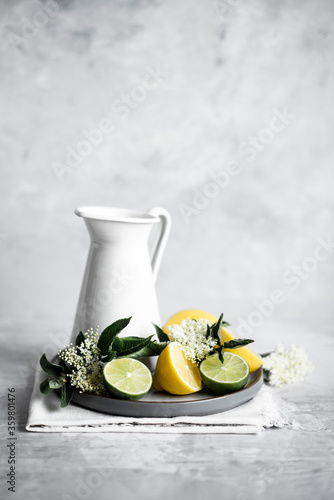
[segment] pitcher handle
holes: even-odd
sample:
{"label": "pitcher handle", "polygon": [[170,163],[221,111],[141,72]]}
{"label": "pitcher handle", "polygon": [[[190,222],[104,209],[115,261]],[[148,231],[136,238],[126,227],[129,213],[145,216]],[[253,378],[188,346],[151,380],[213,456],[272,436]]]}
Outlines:
{"label": "pitcher handle", "polygon": [[168,211],[161,207],[154,207],[147,212],[152,215],[160,218],[161,222],[161,228],[160,232],[157,236],[155,241],[153,245],[152,256],[151,263],[152,261],[152,267],[153,279],[155,283],[160,266],[163,253],[169,236],[171,225],[171,217]]}

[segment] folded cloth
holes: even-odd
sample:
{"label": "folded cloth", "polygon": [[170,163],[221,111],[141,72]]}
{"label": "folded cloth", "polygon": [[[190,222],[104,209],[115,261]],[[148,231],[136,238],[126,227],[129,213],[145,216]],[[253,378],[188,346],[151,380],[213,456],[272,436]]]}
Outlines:
{"label": "folded cloth", "polygon": [[36,372],[35,381],[30,403],[26,430],[36,432],[104,432],[161,433],[178,433],[183,434],[187,433],[230,434],[257,434],[266,428],[275,427],[281,427],[289,425],[287,418],[278,408],[282,402],[273,389],[264,385],[254,399],[234,409],[213,415],[195,417],[189,416],[162,418],[157,417],[151,418],[137,418],[117,416],[100,413],[74,405],[70,405],[65,408],[60,408],[60,400],[56,394],[44,395],[40,393],[39,386],[41,382],[45,377],[38,364]]}

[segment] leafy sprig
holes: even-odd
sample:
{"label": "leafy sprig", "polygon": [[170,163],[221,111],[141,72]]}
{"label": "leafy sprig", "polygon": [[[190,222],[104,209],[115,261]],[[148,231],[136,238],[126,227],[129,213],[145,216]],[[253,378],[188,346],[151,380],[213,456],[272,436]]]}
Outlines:
{"label": "leafy sprig", "polygon": [[231,325],[223,320],[223,312],[219,318],[217,322],[212,325],[207,325],[207,331],[206,336],[207,338],[212,337],[217,341],[217,345],[213,349],[210,355],[214,354],[218,354],[219,359],[223,364],[224,360],[224,349],[235,349],[249,344],[255,341],[251,339],[238,339],[238,338],[222,343],[221,338],[221,331],[222,327]]}
{"label": "leafy sprig", "polygon": [[49,377],[43,381],[40,385],[40,391],[44,394],[48,394],[57,389],[61,389],[61,407],[66,407],[70,402],[72,398],[74,389],[66,375],[70,373],[70,369],[68,368],[66,364],[61,361],[60,360],[60,364],[54,364],[48,360],[44,353],[40,359],[40,365],[43,370]]}
{"label": "leafy sprig", "polygon": [[[155,356],[160,354],[170,341],[169,337],[165,334],[161,328],[154,324],[159,341],[152,340],[153,334],[146,338],[131,336],[121,338],[118,336],[128,325],[133,317],[121,319],[116,321],[103,330],[98,339],[97,346],[99,354],[98,361],[102,364],[110,361],[115,358],[125,357],[138,358]],[[44,353],[40,359],[41,368],[48,376],[40,385],[40,391],[44,394],[49,394],[55,390],[61,390],[61,407],[67,406],[71,401],[73,396],[74,388],[70,381],[70,376],[73,372],[74,368],[70,363],[66,363],[61,359],[59,364],[51,363]],[[80,355],[80,349],[84,344],[86,338],[81,330],[75,339],[75,347],[71,348],[75,352]]]}
{"label": "leafy sprig", "polygon": [[98,344],[97,345],[101,352],[101,358],[108,356],[109,351],[111,344],[112,346],[113,341],[117,336],[130,322],[132,317],[121,319],[116,321],[104,329],[99,338]]}
{"label": "leafy sprig", "polygon": [[104,330],[100,335],[98,343],[98,347],[101,351],[101,361],[106,362],[116,357],[127,357],[136,358],[154,356],[161,353],[164,348],[170,341],[169,337],[165,334],[161,328],[152,323],[156,331],[159,342],[152,340],[153,335],[146,338],[132,336],[119,338],[119,334],[130,322],[132,317],[124,319],[118,320]]}
{"label": "leafy sprig", "polygon": [[170,339],[166,333],[158,326],[156,324],[152,323],[156,331],[157,336],[160,342],[167,342],[167,344],[170,340]]}

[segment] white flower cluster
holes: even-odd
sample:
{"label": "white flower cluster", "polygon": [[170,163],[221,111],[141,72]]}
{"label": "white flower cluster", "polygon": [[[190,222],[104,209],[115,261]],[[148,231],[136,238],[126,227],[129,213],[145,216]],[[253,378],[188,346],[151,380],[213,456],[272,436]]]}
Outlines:
{"label": "white flower cluster", "polygon": [[211,325],[212,323],[205,319],[200,319],[196,320],[189,318],[182,320],[181,324],[175,324],[168,327],[170,333],[173,340],[179,342],[181,345],[186,358],[198,364],[207,357],[211,350],[216,345],[216,341],[212,337],[206,338],[207,330],[207,324]]}
{"label": "white flower cluster", "polygon": [[103,378],[102,365],[99,359],[100,352],[97,346],[99,336],[98,327],[94,331],[92,328],[84,334],[85,340],[77,347],[71,344],[58,353],[59,358],[63,360],[68,365],[72,372],[72,373],[68,375],[71,385],[77,388],[81,392],[90,392],[102,395],[103,394],[107,394],[103,384]]}
{"label": "white flower cluster", "polygon": [[313,364],[309,362],[305,351],[302,347],[298,346],[292,345],[290,350],[285,350],[283,344],[276,345],[275,351],[268,356],[264,358],[263,369],[270,371],[270,375],[269,384],[277,386],[281,386],[285,384],[290,384],[304,380],[307,374],[311,373],[314,369]]}

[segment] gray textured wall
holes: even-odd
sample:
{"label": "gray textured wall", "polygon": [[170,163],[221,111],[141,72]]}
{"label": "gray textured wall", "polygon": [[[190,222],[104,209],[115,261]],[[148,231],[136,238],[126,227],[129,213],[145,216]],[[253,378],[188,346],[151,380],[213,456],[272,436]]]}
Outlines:
{"label": "gray textured wall", "polygon": [[[277,303],[273,312],[253,314],[250,321],[264,329],[269,322],[312,322],[320,328],[332,319],[333,257],[331,245],[319,250],[318,238],[327,241],[332,228],[333,188],[333,2],[323,1],[226,0],[142,1],[1,1],[1,178],[0,195],[1,315],[6,318],[41,318],[60,326],[73,319],[88,248],[88,237],[83,222],[72,214],[75,207],[94,203],[144,210],[160,204],[172,213],[173,228],[157,284],[162,318],[184,307],[199,307],[218,314],[221,310],[235,324],[259,308],[253,302],[269,298],[277,288],[282,295],[273,294]],[[85,132],[104,126],[104,131],[91,137],[98,143],[85,150]],[[66,157],[69,150],[82,151],[75,159]],[[158,69],[161,74],[154,79],[148,73]]]}

